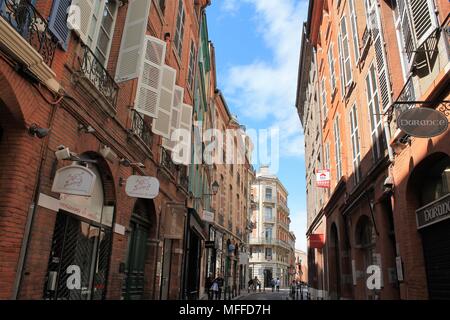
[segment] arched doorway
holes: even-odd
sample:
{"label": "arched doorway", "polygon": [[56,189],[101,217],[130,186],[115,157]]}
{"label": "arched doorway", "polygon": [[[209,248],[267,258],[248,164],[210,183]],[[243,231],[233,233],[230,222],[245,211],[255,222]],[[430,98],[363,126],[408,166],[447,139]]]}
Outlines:
{"label": "arched doorway", "polygon": [[426,277],[429,297],[431,299],[449,299],[450,295],[450,157],[443,153],[435,153],[416,166],[411,176],[408,190],[415,199],[415,202],[417,227],[421,237],[423,254],[425,262]]}
{"label": "arched doorway", "polygon": [[154,236],[154,230],[156,225],[155,220],[155,211],[153,202],[149,200],[138,199],[135,204],[132,214],[129,229],[127,249],[127,254],[124,273],[125,277],[122,293],[123,298],[127,300],[139,300],[143,299],[146,290],[145,286],[146,270],[146,266],[154,259],[149,259],[149,253],[147,249],[148,240]]}
{"label": "arched doorway", "polygon": [[368,267],[375,264],[374,257],[375,252],[376,236],[373,226],[372,222],[368,216],[364,215],[359,218],[359,219],[356,225],[355,234],[355,238],[356,248],[359,249],[360,254],[359,257],[361,264],[361,268],[366,276],[363,283],[366,299],[375,299],[375,293],[368,290],[366,285],[367,277],[366,271]]}
{"label": "arched doorway", "polygon": [[60,209],[57,213],[49,259],[47,279],[44,289],[44,299],[69,300],[96,300],[105,299],[110,255],[112,242],[112,226],[114,219],[114,207],[109,205],[104,188],[104,170],[100,170],[98,165],[91,163],[85,164],[96,176],[92,194],[90,197],[61,194],[60,199]]}
{"label": "arched doorway", "polygon": [[330,281],[330,299],[340,299],[341,295],[341,278],[340,259],[339,240],[337,227],[335,223],[333,223],[330,230],[330,241],[329,245],[330,255],[330,263],[329,265],[332,278]]}

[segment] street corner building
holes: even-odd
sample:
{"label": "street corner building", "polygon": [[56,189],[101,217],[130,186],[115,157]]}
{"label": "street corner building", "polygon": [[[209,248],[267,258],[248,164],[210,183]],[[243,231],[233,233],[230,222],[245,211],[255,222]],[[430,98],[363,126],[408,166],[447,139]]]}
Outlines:
{"label": "street corner building", "polygon": [[[178,129],[194,132],[194,121],[205,119],[200,125],[203,129],[214,128],[220,95],[215,82],[214,48],[208,38],[206,12],[209,0],[189,1],[138,0],[120,1],[28,0],[24,1],[0,0],[0,299],[200,299],[205,293],[205,279],[209,273],[229,275],[229,288],[237,290],[248,268],[247,249],[250,183],[254,174],[249,159],[239,166],[239,173],[212,166],[173,161],[171,134]],[[214,197],[220,197],[230,186],[236,190],[220,200],[234,205],[221,214]],[[222,110],[223,118],[231,116]]]}
{"label": "street corner building", "polygon": [[450,133],[447,122],[450,117],[449,91],[450,49],[449,42],[450,2],[443,0],[340,0],[310,0],[308,18],[303,27],[296,106],[305,132],[305,151],[307,194],[308,279],[313,299],[450,299],[450,203]]}
{"label": "street corner building", "polygon": [[271,288],[273,280],[279,280],[280,287],[286,288],[290,286],[296,275],[295,252],[295,236],[290,229],[291,220],[288,205],[288,192],[276,175],[272,174],[267,166],[262,166],[256,174],[256,178],[252,186],[252,219],[253,229],[249,239],[250,247],[250,261],[249,266],[251,279],[257,278],[261,284],[261,288]]}

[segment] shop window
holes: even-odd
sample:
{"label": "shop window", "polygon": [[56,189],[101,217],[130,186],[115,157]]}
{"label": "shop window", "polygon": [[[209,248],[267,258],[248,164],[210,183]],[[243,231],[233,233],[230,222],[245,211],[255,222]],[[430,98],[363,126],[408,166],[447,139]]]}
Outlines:
{"label": "shop window", "polygon": [[450,157],[446,157],[435,163],[435,165],[427,169],[427,173],[421,185],[420,193],[420,197],[421,205],[423,206],[440,198],[450,193]]}

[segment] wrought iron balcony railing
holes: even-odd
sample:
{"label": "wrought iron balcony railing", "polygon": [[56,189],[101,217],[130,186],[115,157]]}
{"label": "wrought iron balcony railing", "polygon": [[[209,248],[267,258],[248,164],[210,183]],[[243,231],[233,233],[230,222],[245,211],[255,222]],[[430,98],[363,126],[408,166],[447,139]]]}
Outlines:
{"label": "wrought iron balcony railing", "polygon": [[415,102],[416,97],[413,80],[413,76],[410,76],[403,88],[396,101],[392,105],[389,111],[388,118],[390,125],[391,136],[392,134],[393,136],[398,128],[397,121],[398,116],[403,112],[414,107],[415,107],[414,100]]}
{"label": "wrought iron balcony railing", "polygon": [[167,170],[170,173],[175,176],[176,174],[176,166],[174,162],[173,162],[170,154],[166,149],[162,147],[161,150],[161,166]]}
{"label": "wrought iron balcony railing", "polygon": [[189,180],[187,172],[187,167],[185,166],[180,166],[179,175],[179,185],[184,189],[187,191],[189,187]]}
{"label": "wrought iron balcony railing", "polygon": [[153,141],[153,134],[152,134],[150,126],[145,122],[144,117],[144,116],[134,110],[133,116],[132,129],[133,133],[137,135],[142,141],[145,145],[151,148]]}
{"label": "wrought iron balcony railing", "polygon": [[42,56],[44,62],[49,66],[51,66],[56,50],[59,41],[49,29],[48,22],[36,9],[31,3],[30,0],[23,0],[19,1],[15,0],[0,0],[0,16],[5,20]]}
{"label": "wrought iron balcony railing", "polygon": [[82,55],[79,59],[80,66],[80,70],[86,78],[90,80],[90,81],[106,99],[110,103],[113,108],[116,108],[117,99],[119,87],[113,78],[105,68],[101,62],[87,45],[82,44]]}

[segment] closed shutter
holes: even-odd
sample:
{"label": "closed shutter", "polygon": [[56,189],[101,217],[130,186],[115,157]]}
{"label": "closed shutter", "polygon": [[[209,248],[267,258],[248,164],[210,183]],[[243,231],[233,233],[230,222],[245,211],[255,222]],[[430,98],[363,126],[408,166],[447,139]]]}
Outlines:
{"label": "closed shutter", "polygon": [[192,131],[192,125],[193,107],[187,104],[183,104],[181,111],[180,124],[180,128],[184,134],[182,139],[175,149],[172,155],[173,162],[180,163],[186,165],[190,164],[191,154],[191,149],[192,141],[191,143]]}
{"label": "closed shutter", "polygon": [[345,95],[345,83],[346,83],[344,71],[344,60],[342,46],[342,37],[341,33],[339,33],[338,38],[339,60],[340,76],[341,94],[343,98]]}
{"label": "closed shutter", "polygon": [[162,81],[160,91],[160,97],[158,106],[157,111],[157,117],[153,121],[152,129],[153,133],[163,136],[165,138],[170,139],[172,112],[173,103],[176,78],[176,70],[166,65],[164,65],[162,69]]}
{"label": "closed shutter", "polygon": [[65,50],[67,50],[68,45],[70,37],[70,30],[68,26],[68,11],[71,4],[71,0],[54,0],[52,7],[52,11],[49,20],[49,28],[58,40],[61,46]]}
{"label": "closed shutter", "polygon": [[[116,72],[116,81],[120,82],[135,78],[137,78],[140,74],[142,58],[146,41],[145,38],[148,19],[150,8],[151,0],[130,0],[128,6],[127,13],[118,60]],[[163,58],[165,55],[165,46],[164,51]],[[161,62],[157,64],[161,67]]]}
{"label": "closed shutter", "polygon": [[355,5],[354,0],[350,0],[349,3],[350,16],[353,40],[353,44],[355,57],[356,64],[359,60],[359,38],[357,24],[357,19]]}
{"label": "closed shutter", "polygon": [[388,70],[387,69],[387,61],[382,30],[380,11],[376,2],[374,2],[370,10],[370,14],[371,22],[372,30],[371,28],[375,51],[379,83],[379,88],[382,106],[382,110],[384,111],[389,108],[392,102],[391,87]]}
{"label": "closed shutter", "polygon": [[80,11],[80,24],[79,28],[73,30],[81,37],[79,38],[85,43],[87,43],[88,36],[92,19],[93,12],[94,8],[94,0],[73,0],[72,5],[74,6],[78,6]]}
{"label": "closed shutter", "polygon": [[434,11],[434,5],[433,0],[407,0],[408,2],[411,15],[412,24],[415,36],[416,48],[420,48],[424,43],[432,34],[436,30],[438,26],[436,15]]}
{"label": "closed shutter", "polygon": [[151,117],[156,118],[160,99],[160,91],[162,80],[162,63],[163,65],[166,49],[166,43],[156,38],[149,36],[145,36],[145,52],[143,55],[143,60],[142,64],[139,64],[140,72],[136,96],[135,107],[136,111]]}
{"label": "closed shutter", "polygon": [[168,150],[172,151],[174,147],[177,142],[171,140],[172,136],[172,133],[176,130],[180,128],[181,115],[182,105],[184,97],[184,88],[177,86],[175,86],[173,103],[171,120],[170,139],[163,138],[163,146]]}

